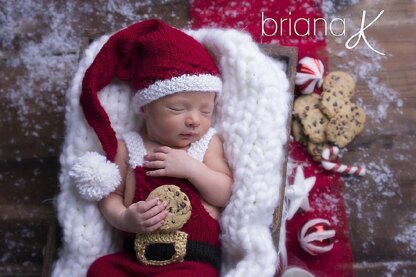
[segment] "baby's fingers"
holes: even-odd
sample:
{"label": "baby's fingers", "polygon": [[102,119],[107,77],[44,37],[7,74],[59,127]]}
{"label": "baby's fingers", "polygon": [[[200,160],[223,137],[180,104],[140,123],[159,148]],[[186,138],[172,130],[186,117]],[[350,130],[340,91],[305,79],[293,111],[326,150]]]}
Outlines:
{"label": "baby's fingers", "polygon": [[146,175],[152,177],[158,177],[167,176],[166,169],[162,168],[164,169],[151,170],[146,172]]}
{"label": "baby's fingers", "polygon": [[157,152],[159,153],[153,153],[145,155],[144,158],[145,161],[154,161],[158,160],[161,161],[165,160],[166,156],[166,154],[164,153]]}
{"label": "baby's fingers", "polygon": [[164,221],[163,219],[162,221],[160,221],[153,225],[146,228],[146,232],[151,233],[156,231],[157,230],[163,225]]}
{"label": "baby's fingers", "polygon": [[162,147],[158,147],[153,150],[154,153],[165,153],[165,154],[169,153],[169,152],[171,148],[167,146],[160,146]]}
{"label": "baby's fingers", "polygon": [[149,210],[158,205],[159,200],[158,197],[156,197],[146,201],[141,201],[134,204],[132,206],[134,205],[137,212],[141,214],[143,214],[147,212]]}
{"label": "baby's fingers", "polygon": [[165,168],[165,162],[163,161],[145,161],[143,164],[144,167],[149,168],[157,169],[161,169]]}
{"label": "baby's fingers", "polygon": [[162,226],[167,215],[167,211],[163,211],[145,221],[144,222],[145,230],[148,232],[152,232],[158,229]]}
{"label": "baby's fingers", "polygon": [[154,206],[143,214],[143,218],[145,221],[154,217],[160,214],[160,213],[164,213],[165,207],[166,209],[166,204],[162,202],[155,206]]}

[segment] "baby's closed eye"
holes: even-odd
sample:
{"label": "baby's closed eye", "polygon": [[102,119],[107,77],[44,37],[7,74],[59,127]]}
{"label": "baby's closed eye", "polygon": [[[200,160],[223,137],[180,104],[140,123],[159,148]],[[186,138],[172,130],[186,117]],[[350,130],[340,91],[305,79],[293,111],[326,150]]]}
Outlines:
{"label": "baby's closed eye", "polygon": [[168,106],[168,109],[172,111],[179,112],[181,112],[185,110],[185,108],[180,106]]}
{"label": "baby's closed eye", "polygon": [[210,110],[201,110],[200,112],[205,115],[211,115],[212,113],[212,111]]}

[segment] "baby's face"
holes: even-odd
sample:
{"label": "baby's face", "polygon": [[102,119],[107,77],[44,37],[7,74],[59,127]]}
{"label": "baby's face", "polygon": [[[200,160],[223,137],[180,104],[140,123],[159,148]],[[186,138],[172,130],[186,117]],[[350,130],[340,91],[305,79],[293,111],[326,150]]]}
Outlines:
{"label": "baby's face", "polygon": [[146,123],[147,133],[150,139],[166,146],[178,148],[183,148],[198,140],[207,132],[211,125],[212,116],[214,108],[215,92],[180,92],[162,98],[150,103],[143,107],[143,116]]}

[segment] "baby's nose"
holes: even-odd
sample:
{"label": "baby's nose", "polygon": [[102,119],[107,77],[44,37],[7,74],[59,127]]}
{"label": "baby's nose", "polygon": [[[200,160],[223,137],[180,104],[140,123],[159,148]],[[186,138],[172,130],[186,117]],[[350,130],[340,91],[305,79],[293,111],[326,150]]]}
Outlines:
{"label": "baby's nose", "polygon": [[198,127],[200,125],[200,121],[199,117],[196,112],[191,112],[186,119],[185,125],[186,124],[187,126]]}

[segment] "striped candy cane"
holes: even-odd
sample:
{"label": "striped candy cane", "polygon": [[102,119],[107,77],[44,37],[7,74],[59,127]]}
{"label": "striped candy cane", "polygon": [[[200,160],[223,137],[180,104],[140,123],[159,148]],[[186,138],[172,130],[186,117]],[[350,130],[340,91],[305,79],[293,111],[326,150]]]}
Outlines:
{"label": "striped candy cane", "polygon": [[346,165],[335,162],[330,161],[334,159],[339,155],[339,148],[335,146],[327,148],[322,151],[322,159],[321,163],[323,167],[327,170],[337,172],[343,174],[347,174],[357,176],[363,176],[367,173],[365,167],[351,166]]}
{"label": "striped candy cane", "polygon": [[334,159],[339,156],[339,148],[335,146],[327,148],[325,148],[322,153],[322,157],[324,160],[329,161]]}

